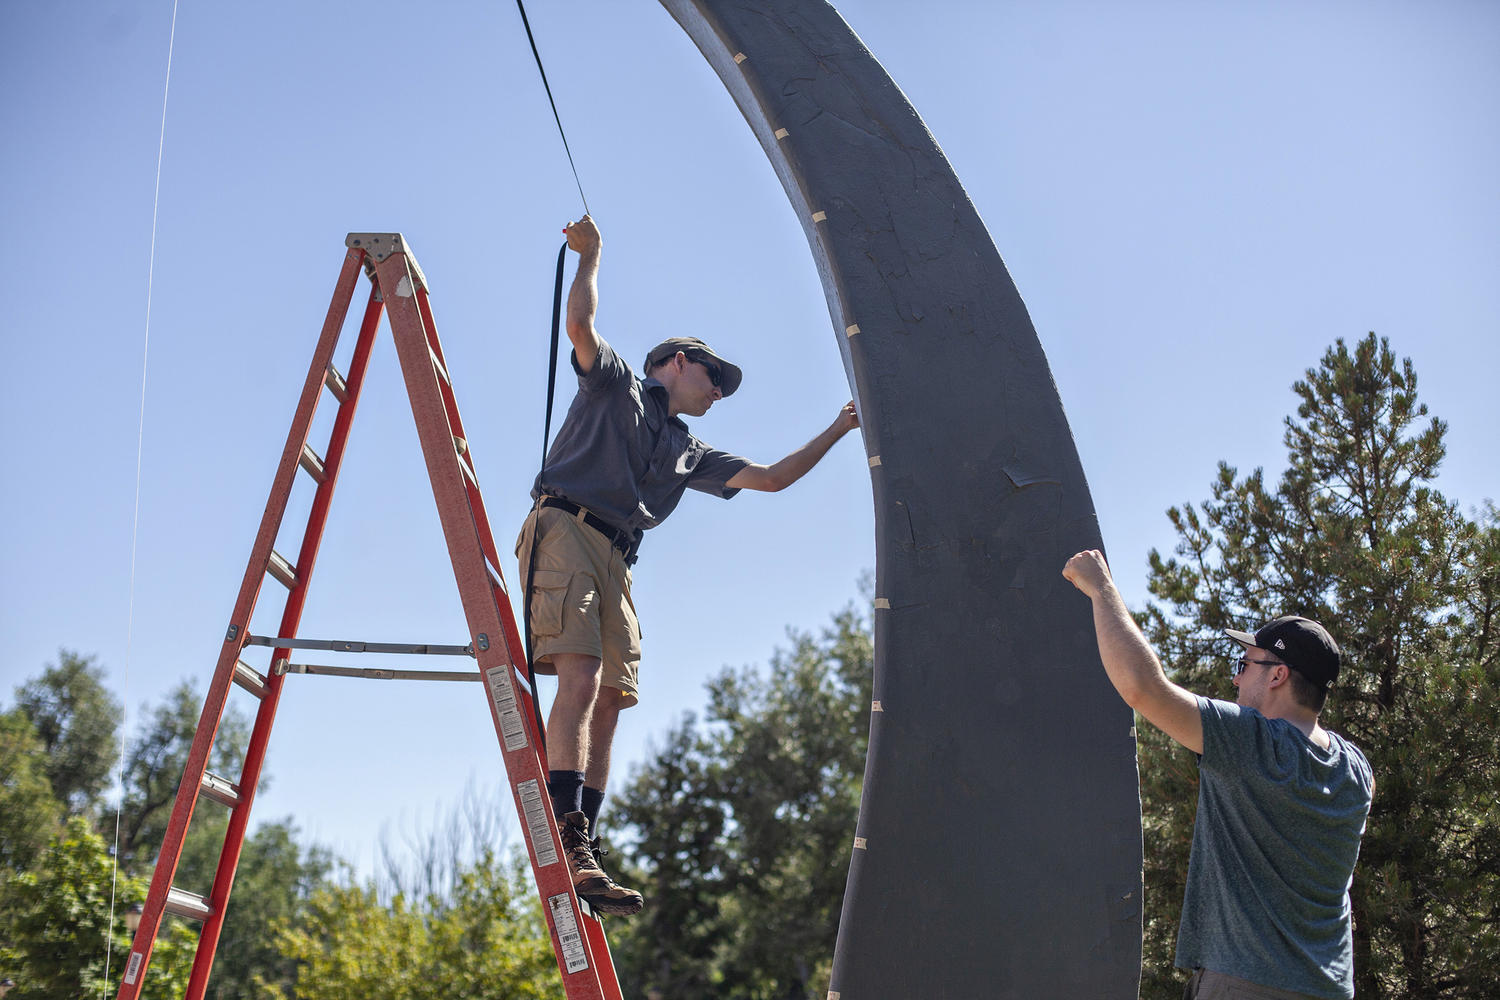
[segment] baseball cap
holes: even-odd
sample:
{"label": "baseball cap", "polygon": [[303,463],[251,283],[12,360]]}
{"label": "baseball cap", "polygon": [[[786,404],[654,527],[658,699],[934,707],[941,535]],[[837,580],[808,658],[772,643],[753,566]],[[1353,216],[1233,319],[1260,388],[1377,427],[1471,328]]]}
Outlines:
{"label": "baseball cap", "polygon": [[1333,638],[1321,624],[1301,616],[1289,615],[1277,618],[1263,625],[1253,634],[1231,629],[1224,629],[1226,635],[1247,648],[1258,647],[1275,653],[1288,665],[1315,683],[1326,688],[1332,687],[1339,673],[1341,660],[1340,650]]}
{"label": "baseball cap", "polygon": [[722,372],[721,395],[727,397],[733,394],[741,384],[743,374],[740,368],[718,355],[700,339],[689,337],[677,337],[667,339],[651,349],[646,358],[645,370],[649,371],[651,367],[681,351],[691,360],[707,360],[718,366]]}

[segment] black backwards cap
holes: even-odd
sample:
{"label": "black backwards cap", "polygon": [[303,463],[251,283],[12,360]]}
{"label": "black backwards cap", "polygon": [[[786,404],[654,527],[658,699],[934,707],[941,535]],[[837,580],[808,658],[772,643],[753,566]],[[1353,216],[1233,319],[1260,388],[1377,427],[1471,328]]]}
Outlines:
{"label": "black backwards cap", "polygon": [[1231,629],[1224,629],[1226,635],[1247,648],[1256,647],[1273,652],[1285,663],[1321,687],[1331,689],[1338,676],[1341,663],[1340,650],[1333,638],[1321,624],[1301,616],[1290,615],[1277,618],[1265,624],[1253,634]]}

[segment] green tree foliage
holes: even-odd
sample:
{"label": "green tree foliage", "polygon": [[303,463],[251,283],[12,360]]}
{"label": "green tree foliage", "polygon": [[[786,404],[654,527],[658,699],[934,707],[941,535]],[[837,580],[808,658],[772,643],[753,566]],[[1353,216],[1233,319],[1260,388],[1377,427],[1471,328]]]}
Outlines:
{"label": "green tree foliage", "polygon": [[23,685],[16,692],[18,708],[30,719],[47,755],[47,772],[55,797],[65,805],[70,815],[94,807],[101,792],[109,785],[110,772],[119,755],[116,739],[121,707],[103,685],[104,672],[91,658],[60,649],[57,664],[47,666],[41,676]]}
{"label": "green tree foliage", "polygon": [[765,1000],[824,996],[857,814],[867,740],[874,653],[867,625],[852,608],[841,612],[821,635],[793,634],[791,651],[778,652],[766,677],[752,671],[727,671],[712,680],[705,727],[688,717],[635,775],[614,808],[635,839],[629,855],[649,903],[646,912],[610,932],[626,994]]}
{"label": "green tree foliage", "polygon": [[[80,777],[94,772],[72,765],[48,774],[49,754],[32,719],[40,719],[52,735],[59,761],[113,761],[117,726],[99,722],[116,703],[99,685],[103,674],[89,658],[63,652],[60,663],[18,689],[18,706],[0,717],[0,978],[10,977],[20,985],[9,997],[112,995],[123,971],[128,939],[120,936],[122,915],[131,903],[142,902],[198,720],[201,700],[188,683],[176,688],[161,707],[145,709],[126,760],[120,870],[116,873],[104,843],[115,835],[115,816],[76,815],[63,830],[59,824],[69,805],[96,804],[98,782]],[[215,1000],[259,999],[293,987],[296,965],[275,947],[272,924],[299,920],[314,889],[324,884],[332,862],[325,850],[299,847],[291,821],[264,823],[245,841],[207,995]],[[195,813],[174,883],[206,895],[211,885],[227,825],[227,810],[203,799]],[[181,996],[198,926],[168,917],[153,949],[147,996]],[[249,721],[231,707],[220,726],[211,765],[217,772],[236,778],[248,739]],[[109,949],[103,932],[113,899],[117,938]],[[112,949],[111,987],[104,993],[103,961]]]}
{"label": "green tree foliage", "polygon": [[538,901],[520,860],[504,865],[488,852],[459,872],[450,899],[431,897],[415,906],[399,895],[383,906],[373,885],[326,886],[313,894],[304,920],[278,923],[278,947],[299,966],[295,994],[298,1000],[344,1000],[349,997],[393,996],[421,1000],[526,1000],[556,997],[560,991],[557,968]]}
{"label": "green tree foliage", "polygon": [[[296,961],[278,948],[273,927],[298,922],[306,912],[313,893],[327,885],[334,861],[327,850],[316,846],[305,848],[296,842],[296,825],[289,818],[263,824],[244,842],[215,957],[207,994],[209,1000],[257,1000],[280,990],[291,996],[296,977]],[[185,846],[175,882],[207,893],[220,855],[227,814],[214,804],[202,803],[195,814],[194,829]],[[211,808],[218,809],[222,816],[197,818]]]}
{"label": "green tree foliage", "polygon": [[[1340,339],[1293,389],[1302,402],[1285,424],[1288,467],[1273,487],[1259,469],[1244,477],[1222,462],[1209,500],[1169,511],[1178,539],[1173,559],[1152,552],[1150,590],[1161,601],[1142,616],[1150,638],[1179,683],[1203,694],[1230,697],[1223,627],[1250,628],[1280,613],[1302,613],[1326,623],[1343,647],[1345,668],[1324,712],[1324,723],[1364,749],[1376,773],[1377,791],[1352,890],[1357,992],[1363,1000],[1489,997],[1500,978],[1500,818],[1496,802],[1500,779],[1500,523],[1492,506],[1474,523],[1431,485],[1444,456],[1445,425],[1419,402],[1414,367],[1372,334],[1350,347]],[[1141,766],[1148,850],[1145,997],[1173,997],[1180,988],[1169,971],[1195,802],[1196,768],[1189,754],[1143,726]]]}
{"label": "green tree foliage", "polygon": [[0,714],[0,879],[4,878],[4,872],[24,869],[32,863],[56,831],[62,810],[52,791],[52,786],[47,773],[47,755],[33,725],[24,712],[17,709]]}
{"label": "green tree foliage", "polygon": [[[113,996],[130,946],[123,919],[124,907],[111,902],[144,894],[144,881],[127,877],[117,880],[104,840],[90,830],[86,820],[78,816],[69,820],[31,869],[13,877],[5,895],[6,926],[11,952],[4,975],[18,984],[7,1000],[68,1000]],[[191,963],[192,932],[180,924],[168,923],[159,939],[148,980],[152,997],[182,997]]]}

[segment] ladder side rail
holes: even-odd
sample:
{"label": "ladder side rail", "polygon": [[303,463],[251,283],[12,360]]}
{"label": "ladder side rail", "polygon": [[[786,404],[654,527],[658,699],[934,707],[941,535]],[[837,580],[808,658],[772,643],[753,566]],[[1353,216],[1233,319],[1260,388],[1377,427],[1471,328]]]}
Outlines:
{"label": "ladder side rail", "polygon": [[[521,682],[516,694],[523,702],[522,707],[528,729],[537,745],[543,771],[547,768],[545,752],[545,734],[537,731],[532,705],[535,695],[525,669],[526,655],[521,631],[517,624],[510,592],[505,580],[501,562],[477,480],[477,464],[469,445],[467,456],[469,467],[475,474],[475,480],[464,480],[471,510],[474,514],[484,552],[494,569],[499,584],[497,598],[512,666],[512,680]],[[423,320],[428,346],[447,372],[447,363],[432,314],[428,292],[424,284],[417,289],[417,303]],[[438,382],[450,424],[456,435],[468,444],[469,440],[464,429],[451,382],[439,378]]]}
{"label": "ladder side rail", "polygon": [[[260,702],[241,772],[239,801],[232,810],[208,900],[212,913],[203,923],[184,1000],[201,1000],[205,995],[269,741],[285,676],[274,670],[268,675],[267,694]],[[295,566],[298,585],[288,592],[277,636],[296,636],[316,559],[383,307],[373,283],[345,382],[345,396],[336,413],[324,461],[324,473],[314,495]],[[290,650],[282,649],[272,651],[272,662],[290,655]]]}
{"label": "ladder side rail", "polygon": [[601,963],[611,970],[611,975],[607,981],[601,976],[604,1000],[623,1000],[622,989],[613,974],[613,963],[612,954],[605,936],[602,923],[596,919],[584,920],[584,928],[592,955],[604,955],[608,963]]}
{"label": "ladder side rail", "polygon": [[[523,727],[524,739],[517,743],[514,728],[508,740],[495,689],[497,685],[510,695],[512,664],[496,597],[460,464],[432,350],[404,254],[392,254],[376,265],[377,280],[386,292],[388,315],[461,598],[482,672],[491,685],[491,709],[535,878],[542,895],[552,941],[567,1000],[606,1000],[604,983],[615,977],[607,956],[602,963],[591,948],[584,914],[573,888],[560,837],[545,798],[545,779],[533,734]],[[540,796],[541,809],[528,809],[521,786],[526,785],[533,800]]]}
{"label": "ladder side rail", "polygon": [[205,701],[143,907],[142,917],[128,954],[118,1000],[135,1000],[139,997],[198,794],[238,660],[284,513],[305,440],[361,269],[363,251],[350,251],[346,256],[290,430]]}
{"label": "ladder side rail", "polygon": [[[470,487],[471,504],[484,553],[499,575],[502,566],[490,524],[481,502],[477,503],[472,502],[480,493],[476,482]],[[418,288],[416,297],[428,345],[446,373],[451,377],[432,313],[427,288],[423,286]],[[477,478],[477,468],[473,457],[471,445],[464,429],[451,381],[445,382],[439,378],[439,387],[453,434],[465,441],[468,465]]]}
{"label": "ladder side rail", "polygon": [[543,772],[547,769],[544,733],[538,731],[533,703],[536,696],[526,672],[526,653],[521,631],[517,624],[511,597],[477,480],[477,466],[458,408],[445,356],[432,314],[427,287],[423,285],[417,288],[417,302],[424,324],[424,332],[430,349],[449,376],[449,380],[437,379],[448,417],[456,435],[466,441],[468,466],[475,475],[475,480],[465,479],[466,489],[485,553],[495,571],[498,582],[496,600],[499,605],[512,667],[512,679],[528,730],[537,747]]}

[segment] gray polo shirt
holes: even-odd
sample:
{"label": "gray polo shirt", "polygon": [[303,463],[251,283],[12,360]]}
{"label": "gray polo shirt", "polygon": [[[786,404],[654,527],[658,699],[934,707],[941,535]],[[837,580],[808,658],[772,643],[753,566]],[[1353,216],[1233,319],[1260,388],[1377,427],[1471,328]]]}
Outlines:
{"label": "gray polo shirt", "polygon": [[544,470],[532,487],[533,500],[544,494],[565,498],[584,507],[610,523],[633,533],[638,541],[642,532],[661,523],[676,507],[687,487],[729,499],[739,491],[726,486],[728,480],[751,463],[748,459],[716,450],[694,437],[680,418],[668,415],[668,391],[656,378],[640,379],[609,345],[603,341],[591,371],[580,372],[575,354],[571,359],[580,387],[549,450]]}
{"label": "gray polo shirt", "polygon": [[1374,778],[1367,760],[1355,746],[1332,732],[1328,749],[1319,747],[1286,719],[1268,719],[1250,707],[1198,697],[1203,729],[1203,753],[1199,760],[1199,799],[1176,957],[1178,967],[1208,969],[1267,986],[1334,1000],[1353,997],[1351,914],[1349,888],[1371,802]]}

